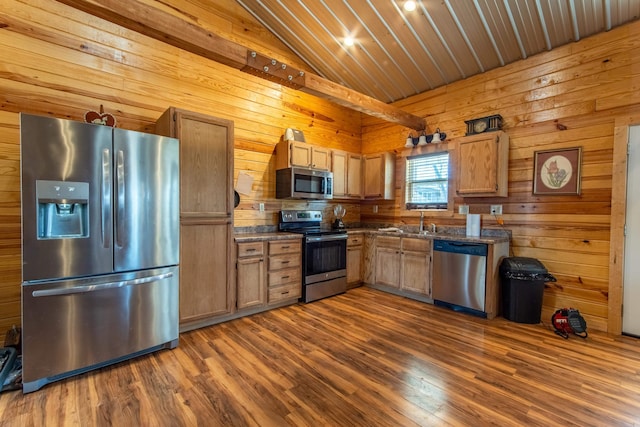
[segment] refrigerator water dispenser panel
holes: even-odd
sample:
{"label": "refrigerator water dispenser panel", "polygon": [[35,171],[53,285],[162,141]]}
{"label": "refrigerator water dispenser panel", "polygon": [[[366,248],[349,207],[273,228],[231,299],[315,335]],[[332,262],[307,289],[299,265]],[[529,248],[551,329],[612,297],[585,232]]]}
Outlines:
{"label": "refrigerator water dispenser panel", "polygon": [[48,239],[89,238],[89,184],[84,182],[54,181],[36,180],[37,213],[37,240]]}

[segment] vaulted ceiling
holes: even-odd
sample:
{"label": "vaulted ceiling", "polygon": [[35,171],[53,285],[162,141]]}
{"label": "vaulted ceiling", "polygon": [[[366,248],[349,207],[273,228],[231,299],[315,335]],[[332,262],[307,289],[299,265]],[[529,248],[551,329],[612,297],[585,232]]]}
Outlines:
{"label": "vaulted ceiling", "polygon": [[[326,79],[386,103],[395,101],[451,83],[610,29],[640,17],[640,0],[417,0],[415,10],[409,12],[403,7],[407,0],[237,0],[243,7],[298,55],[308,66],[310,71]],[[346,38],[352,38],[353,46],[345,45]]]}

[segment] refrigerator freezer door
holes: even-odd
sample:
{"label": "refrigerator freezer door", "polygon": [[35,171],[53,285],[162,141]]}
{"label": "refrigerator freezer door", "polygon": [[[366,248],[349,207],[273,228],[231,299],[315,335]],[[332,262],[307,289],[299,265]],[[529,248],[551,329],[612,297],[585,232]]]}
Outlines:
{"label": "refrigerator freezer door", "polygon": [[20,114],[21,138],[22,208],[23,233],[22,238],[23,281],[30,281],[111,273],[113,268],[111,200],[111,162],[112,128],[46,117]]}
{"label": "refrigerator freezer door", "polygon": [[179,147],[177,139],[117,129],[114,129],[114,271],[127,271],[179,264]]}
{"label": "refrigerator freezer door", "polygon": [[23,391],[27,393],[38,389],[49,382],[122,360],[163,347],[176,347],[178,338],[178,267],[165,268],[79,279],[36,283],[22,283],[22,305]]}

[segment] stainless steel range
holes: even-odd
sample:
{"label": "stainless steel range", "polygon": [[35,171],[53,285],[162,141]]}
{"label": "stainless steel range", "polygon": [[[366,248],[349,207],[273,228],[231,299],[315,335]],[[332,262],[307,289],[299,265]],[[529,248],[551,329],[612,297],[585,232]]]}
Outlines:
{"label": "stainless steel range", "polygon": [[332,230],[322,226],[322,211],[300,210],[284,210],[280,212],[279,230],[289,232],[300,233],[304,235],[302,257],[302,302],[308,302],[345,292],[347,284],[346,279],[346,257],[347,235],[346,230]]}

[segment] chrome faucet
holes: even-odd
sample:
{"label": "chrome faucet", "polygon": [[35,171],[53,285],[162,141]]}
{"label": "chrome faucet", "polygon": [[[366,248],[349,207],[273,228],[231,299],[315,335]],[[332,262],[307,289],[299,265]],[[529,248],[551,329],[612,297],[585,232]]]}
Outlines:
{"label": "chrome faucet", "polygon": [[424,213],[422,210],[420,213],[419,231],[421,234],[424,230]]}
{"label": "chrome faucet", "polygon": [[436,233],[436,225],[435,223],[431,223],[429,226],[430,230],[430,232],[435,233]]}

